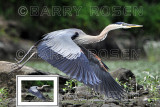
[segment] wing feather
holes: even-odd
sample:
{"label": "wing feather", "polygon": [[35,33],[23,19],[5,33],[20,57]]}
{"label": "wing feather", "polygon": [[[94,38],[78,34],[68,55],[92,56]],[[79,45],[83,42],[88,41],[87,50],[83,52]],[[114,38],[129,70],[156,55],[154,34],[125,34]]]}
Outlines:
{"label": "wing feather", "polygon": [[114,99],[118,98],[119,99],[123,97],[124,90],[113,78],[109,73],[110,72],[106,72],[108,71],[108,67],[101,61],[100,61],[98,57],[97,59],[97,56],[83,47],[81,45],[80,47],[83,52],[87,57],[89,59],[90,65],[90,66],[94,71],[96,75],[102,82],[97,85],[89,86],[94,89],[96,89],[94,90],[104,94],[109,97],[116,98]]}
{"label": "wing feather", "polygon": [[[75,33],[75,31],[69,30],[65,30],[58,33],[57,30],[55,34],[54,32],[48,34],[44,39],[37,47],[38,56],[49,63],[53,66],[57,68],[65,73],[71,77],[80,81],[87,85],[90,84],[95,85],[93,84],[97,84],[101,82],[94,72],[93,71],[89,64],[89,60],[87,58],[81,50],[79,46],[76,44],[74,42],[71,38]],[[53,35],[54,34],[56,35]]]}
{"label": "wing feather", "polygon": [[[108,72],[108,68],[97,56],[81,46],[80,47],[76,44],[74,42],[71,38],[75,33],[75,29],[73,30],[69,29],[67,30],[63,30],[50,33],[45,37],[43,42],[40,43],[37,47],[38,54],[41,58],[68,75],[72,78],[74,78],[83,83],[89,86],[97,91],[102,93],[109,97],[116,98],[120,99],[123,95],[124,90],[123,89],[112,77]],[[76,32],[80,33],[82,31],[80,31],[76,29]]]}

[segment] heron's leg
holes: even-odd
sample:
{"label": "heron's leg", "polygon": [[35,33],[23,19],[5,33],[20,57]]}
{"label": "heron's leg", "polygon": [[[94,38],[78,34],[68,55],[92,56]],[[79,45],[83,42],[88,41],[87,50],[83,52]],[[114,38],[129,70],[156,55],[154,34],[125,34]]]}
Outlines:
{"label": "heron's leg", "polygon": [[17,68],[20,69],[33,57],[37,52],[33,52],[29,58],[20,66]]}
{"label": "heron's leg", "polygon": [[33,48],[35,48],[34,44],[28,51],[23,58],[19,61],[15,58],[15,59],[17,62],[17,64],[19,64],[23,61]]}

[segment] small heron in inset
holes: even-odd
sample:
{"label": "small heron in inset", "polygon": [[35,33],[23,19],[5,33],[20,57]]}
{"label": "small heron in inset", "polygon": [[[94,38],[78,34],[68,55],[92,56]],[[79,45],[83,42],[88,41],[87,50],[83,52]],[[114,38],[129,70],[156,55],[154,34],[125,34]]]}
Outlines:
{"label": "small heron in inset", "polygon": [[43,95],[41,91],[42,89],[43,91],[44,87],[47,87],[51,85],[43,85],[42,87],[34,86],[30,87],[28,91],[37,97],[45,101],[46,99]]}
{"label": "small heron in inset", "polygon": [[83,32],[82,30],[73,28],[69,29],[60,30],[56,31],[46,34],[44,38],[39,41],[33,46],[32,46],[26,54],[17,64],[21,64],[22,62],[29,53],[33,50],[34,50],[31,55],[19,68],[23,67],[26,62],[27,62],[36,52],[40,58],[41,56],[41,58],[68,75],[72,78],[77,80],[92,88],[96,91],[107,96],[107,97],[111,97],[117,99],[123,98],[125,90],[114,80],[108,71],[109,68],[105,65],[99,57],[82,46],[83,44],[87,44],[96,43],[102,41],[106,38],[109,31],[122,28],[127,29],[127,28],[138,27],[142,27],[142,25],[130,24],[129,24],[122,22],[116,22],[118,23],[111,24],[104,28],[104,29],[99,35],[95,36],[89,35]]}

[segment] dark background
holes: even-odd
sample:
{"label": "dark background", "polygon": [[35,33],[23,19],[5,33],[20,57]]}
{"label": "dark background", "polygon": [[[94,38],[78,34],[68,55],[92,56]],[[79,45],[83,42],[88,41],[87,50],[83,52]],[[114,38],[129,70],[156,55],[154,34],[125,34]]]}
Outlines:
{"label": "dark background", "polygon": [[29,89],[30,87],[35,86],[42,87],[44,85],[50,85],[50,87],[53,87],[54,84],[52,83],[55,81],[44,81],[36,80],[38,81],[33,80],[35,81],[22,81],[22,87],[25,88]]}
{"label": "dark background", "polygon": [[[141,28],[125,29],[116,30],[109,32],[107,39],[99,43],[87,46],[87,48],[98,50],[105,49],[109,51],[112,49],[118,49],[117,53],[119,54],[123,53],[124,54],[123,50],[128,49],[130,54],[132,49],[133,49],[138,53],[138,57],[131,58],[131,55],[127,55],[129,57],[124,59],[137,59],[141,57],[143,58],[147,56],[145,49],[144,51],[144,46],[147,41],[158,41],[160,38],[160,19],[159,15],[160,9],[160,2],[157,0],[132,0],[128,1],[122,0],[99,0],[101,1],[93,0],[71,0],[73,1],[65,0],[18,0],[20,1],[13,0],[3,1],[5,0],[0,0],[0,42],[4,44],[0,48],[1,53],[0,54],[0,58],[5,59],[12,59],[16,52],[15,50],[22,49],[26,50],[35,42],[42,38],[43,35],[49,32],[55,31],[55,30],[71,28],[76,28],[81,29],[88,34],[93,35],[97,35],[108,25],[117,22],[123,22],[142,25],[145,27]],[[27,10],[27,14],[23,16],[19,14],[19,10],[23,5]],[[61,10],[59,14],[52,15],[54,12],[52,8],[56,6]],[[73,7],[80,8],[79,14],[77,15]],[[31,9],[33,5],[34,6],[39,9],[35,12]],[[70,12],[65,14],[64,14],[66,6],[68,7]],[[20,11],[25,13],[25,10]],[[6,49],[7,45],[9,47]],[[110,57],[110,52],[108,52]],[[5,47],[5,49],[2,48]]]}

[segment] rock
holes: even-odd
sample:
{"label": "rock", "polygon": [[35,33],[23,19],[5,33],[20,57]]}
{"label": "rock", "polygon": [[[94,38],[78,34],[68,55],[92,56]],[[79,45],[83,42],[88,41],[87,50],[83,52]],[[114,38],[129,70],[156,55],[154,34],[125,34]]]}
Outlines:
{"label": "rock", "polygon": [[135,75],[131,72],[132,71],[124,68],[120,68],[116,70],[112,72],[111,71],[111,76],[112,74],[113,78],[118,78],[119,81],[123,83],[130,82],[129,79],[130,76],[132,78],[132,82],[136,83],[135,82]]}
{"label": "rock", "polygon": [[109,103],[111,104],[104,104],[100,107],[122,107],[113,103]]}
{"label": "rock", "polygon": [[1,102],[0,103],[0,107],[16,107],[16,98],[9,98],[7,99],[6,99]]}
{"label": "rock", "polygon": [[141,85],[136,84],[136,80],[135,75],[131,72],[132,71],[124,68],[120,68],[112,72],[111,73],[111,74],[115,80],[117,78],[122,84],[127,83],[126,85],[128,85],[128,86],[133,88],[134,92],[135,91],[139,90],[144,87]]}
{"label": "rock", "polygon": [[73,100],[77,98],[75,94],[71,93],[65,93],[67,94],[63,95],[63,99],[66,100]]}
{"label": "rock", "polygon": [[89,89],[87,86],[79,86],[81,87],[76,87],[76,89],[75,93],[76,93],[78,98],[88,98],[88,94],[90,94]]}
{"label": "rock", "polygon": [[137,90],[143,90],[143,86],[139,84],[137,84]]}
{"label": "rock", "polygon": [[25,101],[29,100],[27,101],[29,102],[35,98],[37,98],[33,95],[31,95],[23,94],[22,97],[23,100]]}
{"label": "rock", "polygon": [[138,105],[144,107],[142,106],[148,107],[150,106],[147,106],[148,102],[148,97],[147,96],[143,96],[141,97],[140,97],[136,99],[137,101],[137,103]]}
{"label": "rock", "polygon": [[64,103],[63,102],[62,107],[73,107],[73,104],[71,103]]}
{"label": "rock", "polygon": [[139,93],[133,92],[129,92],[128,95],[129,100],[130,99],[134,99],[135,97],[139,97],[140,96]]}
{"label": "rock", "polygon": [[76,89],[75,93],[78,98],[90,99],[94,97],[99,98],[101,97],[102,98],[101,94],[98,94],[98,93],[94,91],[90,88],[86,86],[78,86],[80,87],[76,87]]}
{"label": "rock", "polygon": [[14,99],[10,98],[8,103],[8,107],[16,107],[15,103],[16,105],[16,98],[12,98]]}
{"label": "rock", "polygon": [[110,98],[104,102],[108,104],[109,103],[113,103],[117,105],[119,105],[119,101],[117,100],[115,100],[111,98]]}

